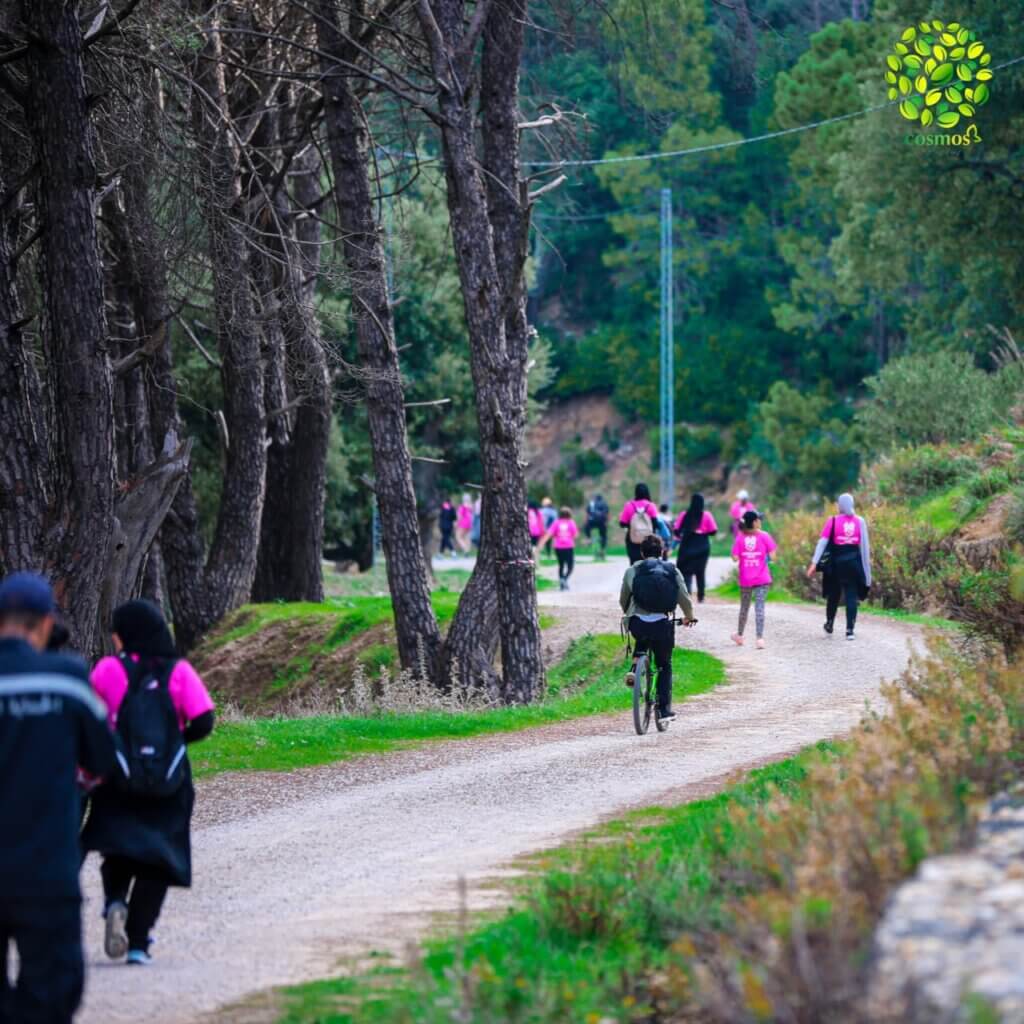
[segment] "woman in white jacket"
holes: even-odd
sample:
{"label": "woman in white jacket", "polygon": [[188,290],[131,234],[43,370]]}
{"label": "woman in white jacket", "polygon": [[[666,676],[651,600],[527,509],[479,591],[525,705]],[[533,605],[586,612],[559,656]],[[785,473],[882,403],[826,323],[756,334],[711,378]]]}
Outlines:
{"label": "woman in white jacket", "polygon": [[872,582],[868,525],[864,518],[855,514],[853,497],[847,492],[838,497],[838,514],[831,517],[825,522],[807,573],[810,578],[820,569],[823,574],[823,592],[826,599],[826,621],[823,628],[827,634],[832,634],[841,596],[845,596],[846,618],[846,640],[853,640],[859,602],[866,597]]}

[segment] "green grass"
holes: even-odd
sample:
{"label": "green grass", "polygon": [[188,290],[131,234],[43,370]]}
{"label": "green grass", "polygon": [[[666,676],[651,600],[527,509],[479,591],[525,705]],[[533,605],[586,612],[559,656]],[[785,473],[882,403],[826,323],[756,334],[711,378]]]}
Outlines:
{"label": "green grass", "polygon": [[[563,660],[548,672],[548,692],[544,700],[530,706],[501,708],[464,712],[429,711],[413,714],[382,713],[371,717],[310,717],[298,719],[261,719],[221,724],[210,738],[192,750],[192,763],[197,776],[208,776],[226,771],[281,771],[344,760],[357,755],[398,749],[415,742],[463,738],[503,731],[511,731],[594,714],[622,711],[624,730],[628,729],[628,692],[622,684],[624,665],[622,640],[616,635],[587,635],[574,642]],[[720,661],[701,652],[677,649],[674,658],[676,698],[680,699],[709,690],[724,680],[724,669]]]}
{"label": "green grass", "polygon": [[[385,562],[381,557],[372,568],[364,572],[354,573],[338,573],[330,566],[325,564],[323,573],[325,594],[330,597],[388,596],[388,585]],[[434,573],[437,588],[461,592],[469,578],[471,572],[465,568],[437,569]]]}
{"label": "green grass", "polygon": [[[726,600],[739,601],[740,597],[740,587],[737,579],[733,578],[725,581],[710,591],[712,595]],[[768,592],[767,601],[777,603],[803,603],[800,598],[790,592],[778,582],[774,582]]]}
{"label": "green grass", "polygon": [[874,606],[869,603],[861,605],[861,613],[888,618],[898,621],[940,629],[949,630],[963,630],[963,624],[947,618],[925,614],[911,612],[901,609],[887,609]]}
{"label": "green grass", "polygon": [[729,869],[732,857],[756,855],[760,836],[753,828],[738,828],[729,815],[737,808],[757,809],[780,791],[799,800],[811,761],[834,755],[835,747],[822,743],[800,755],[758,771],[714,797],[677,807],[654,807],[635,812],[548,858],[541,873],[522,884],[517,906],[501,919],[481,924],[464,935],[447,936],[430,941],[420,968],[412,972],[386,963],[368,973],[291,987],[283,991],[280,1024],[445,1024],[452,1020],[546,1023],[561,1022],[642,1021],[657,1019],[645,1005],[646,979],[667,963],[672,942],[681,931],[720,924],[726,901],[735,896],[737,883]]}
{"label": "green grass", "polygon": [[960,509],[967,492],[965,486],[961,485],[928,498],[912,507],[915,518],[930,525],[943,535],[951,534],[963,524],[963,518]]}

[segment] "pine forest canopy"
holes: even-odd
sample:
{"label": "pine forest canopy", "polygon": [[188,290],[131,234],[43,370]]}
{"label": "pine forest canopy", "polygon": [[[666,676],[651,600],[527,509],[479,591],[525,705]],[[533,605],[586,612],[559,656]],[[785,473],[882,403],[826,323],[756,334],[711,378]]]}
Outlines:
{"label": "pine forest canopy", "polygon": [[[892,108],[764,142],[665,160],[557,166],[557,162],[693,149],[811,123],[886,103],[885,57],[906,26],[951,12],[901,0],[616,0],[603,4],[561,0],[403,0],[368,5],[354,0],[81,0],[64,4],[0,0],[0,415],[7,444],[0,460],[0,570],[44,566],[57,582],[81,647],[95,649],[111,605],[139,591],[164,599],[186,646],[246,599],[320,599],[323,552],[368,560],[373,500],[378,504],[402,662],[443,685],[482,685],[506,700],[531,700],[542,679],[527,529],[488,529],[524,517],[523,428],[539,403],[602,390],[628,415],[652,422],[657,408],[658,193],[672,188],[675,227],[676,407],[685,422],[730,427],[728,458],[748,455],[772,470],[780,487],[826,489],[855,470],[859,450],[880,432],[850,430],[869,378],[897,356],[949,352],[988,372],[994,331],[1018,333],[1024,309],[1024,264],[1018,232],[1024,195],[1024,63],[999,71],[980,122],[983,144],[965,148],[907,146],[905,124]],[[486,503],[480,561],[446,638],[430,608],[425,545],[441,495],[457,493],[477,483]],[[1024,22],[999,0],[965,0],[954,14],[984,39],[997,64],[1024,55]]]}

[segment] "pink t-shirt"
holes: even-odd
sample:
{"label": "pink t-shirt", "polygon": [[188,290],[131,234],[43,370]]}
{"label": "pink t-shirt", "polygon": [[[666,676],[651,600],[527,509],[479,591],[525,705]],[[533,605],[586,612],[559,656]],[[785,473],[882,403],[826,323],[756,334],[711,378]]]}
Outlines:
{"label": "pink t-shirt", "polygon": [[862,539],[861,534],[860,519],[855,515],[844,515],[840,514],[825,521],[821,536],[826,539],[832,538],[832,524],[835,523],[834,542],[837,546],[854,545],[859,545]]}
{"label": "pink t-shirt", "polygon": [[[700,534],[709,534],[717,532],[717,524],[709,510],[704,510],[701,521],[695,533]],[[677,518],[674,528],[677,533],[682,530],[683,523],[686,513],[685,511]]]}
{"label": "pink t-shirt", "polygon": [[732,549],[733,556],[738,558],[738,569],[739,583],[741,587],[752,587],[770,584],[772,580],[768,565],[768,556],[777,549],[777,544],[769,534],[760,531],[753,533],[741,533],[737,536]]}
{"label": "pink t-shirt", "polygon": [[619,522],[621,526],[628,527],[632,516],[638,511],[644,511],[651,517],[652,527],[656,517],[658,516],[658,510],[654,503],[648,500],[640,499],[642,500],[629,500],[624,506],[619,518]]}
{"label": "pink t-shirt", "polygon": [[[183,731],[188,722],[209,711],[214,710],[215,705],[200,677],[187,661],[180,659],[173,668],[168,683],[169,695],[178,714],[179,726]],[[117,713],[128,687],[128,677],[119,659],[113,656],[108,656],[101,659],[94,668],[90,677],[94,689],[107,705],[110,729],[116,729]]]}
{"label": "pink t-shirt", "polygon": [[553,547],[557,550],[574,549],[574,541],[579,531],[576,522],[570,518],[558,518],[551,527],[551,532],[553,539]]}
{"label": "pink t-shirt", "polygon": [[464,504],[459,506],[457,513],[457,524],[460,529],[468,530],[472,528],[473,518],[473,510],[472,505]]}
{"label": "pink t-shirt", "polygon": [[730,517],[734,522],[738,522],[746,511],[751,510],[756,510],[755,505],[749,501],[742,502],[737,500],[730,506]]}

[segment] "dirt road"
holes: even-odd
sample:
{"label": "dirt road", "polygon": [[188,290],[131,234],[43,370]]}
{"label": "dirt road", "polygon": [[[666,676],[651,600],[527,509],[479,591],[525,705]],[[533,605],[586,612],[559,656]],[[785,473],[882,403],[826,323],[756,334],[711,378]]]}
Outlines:
{"label": "dirt road", "polygon": [[[185,1024],[270,986],[325,976],[346,956],[384,948],[395,949],[430,926],[430,914],[456,907],[456,878],[469,880],[471,909],[495,898],[479,887],[520,855],[557,844],[573,833],[632,806],[695,797],[715,789],[730,773],[788,754],[813,741],[842,733],[856,723],[867,701],[876,697],[880,680],[900,673],[918,629],[865,617],[855,643],[823,636],[819,610],[770,604],[767,650],[732,645],[736,606],[707,603],[699,609],[700,625],[681,639],[726,661],[730,682],[677,708],[681,716],[667,733],[637,737],[632,730],[625,687],[622,713],[511,734],[451,743],[287,774],[222,777],[200,786],[194,843],[195,885],[191,892],[173,891],[159,925],[154,964],[142,970],[109,965],[103,960],[96,861],[87,862],[86,942],[89,973],[82,1024],[146,1021],[150,1024]],[[543,592],[541,598],[568,628],[614,633],[619,627],[615,600],[621,564],[581,565],[571,593]],[[255,1008],[230,1020],[263,1020]]]}

